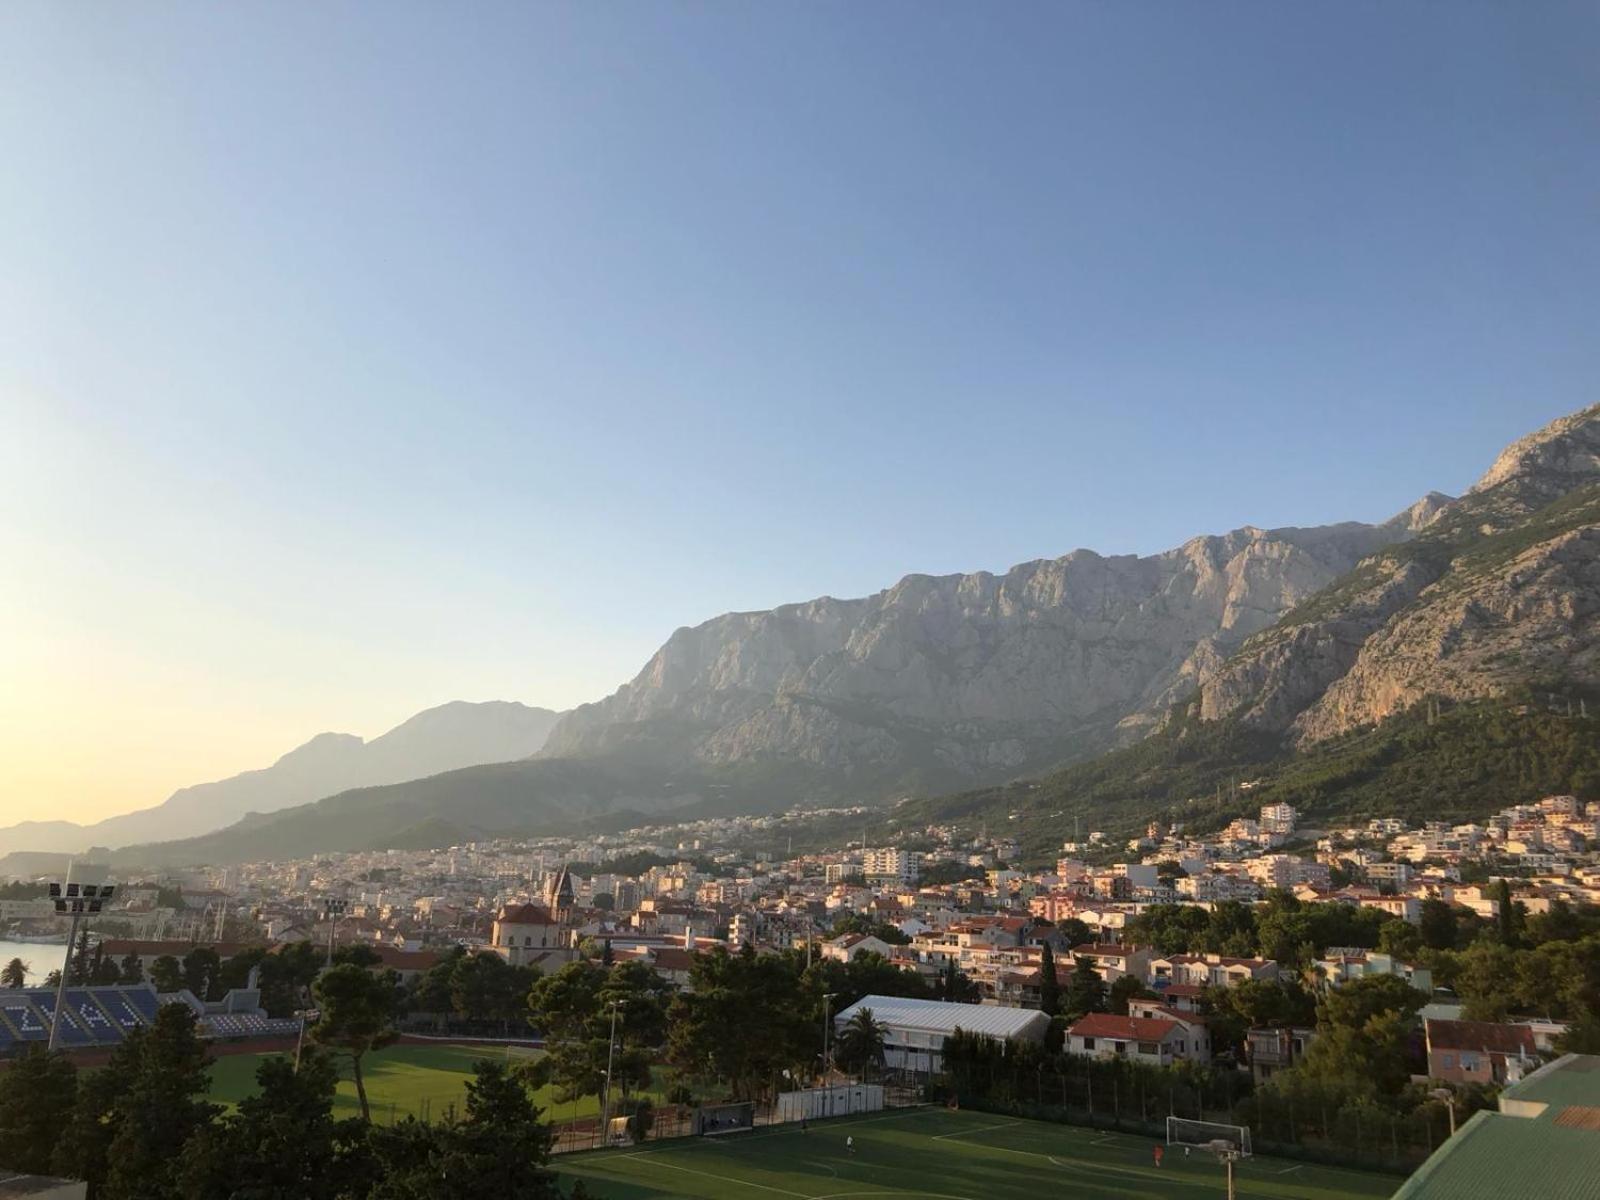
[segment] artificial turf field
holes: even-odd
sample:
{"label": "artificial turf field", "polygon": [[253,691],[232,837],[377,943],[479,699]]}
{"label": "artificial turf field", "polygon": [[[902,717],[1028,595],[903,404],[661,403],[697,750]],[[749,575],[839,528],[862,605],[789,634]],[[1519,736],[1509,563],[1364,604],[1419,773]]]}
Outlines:
{"label": "artificial turf field", "polygon": [[[594,1196],[607,1200],[679,1197],[688,1200],[757,1200],[783,1196],[817,1199],[923,1197],[932,1200],[1042,1200],[1061,1196],[1079,1200],[1216,1200],[1226,1193],[1224,1168],[1209,1153],[1167,1150],[1162,1168],[1153,1166],[1151,1139],[1084,1128],[940,1109],[914,1109],[815,1123],[804,1134],[793,1125],[718,1138],[689,1138],[626,1149],[558,1156],[553,1165],[565,1183],[581,1178]],[[1236,1165],[1237,1195],[1282,1200],[1329,1200],[1391,1196],[1401,1181],[1396,1177],[1258,1156]],[[854,1136],[855,1153],[847,1152],[845,1137]]]}

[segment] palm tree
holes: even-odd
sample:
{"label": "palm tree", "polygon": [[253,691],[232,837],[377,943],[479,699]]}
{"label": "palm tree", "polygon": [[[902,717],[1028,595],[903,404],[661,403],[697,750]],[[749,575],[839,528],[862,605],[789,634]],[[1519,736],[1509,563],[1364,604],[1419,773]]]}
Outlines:
{"label": "palm tree", "polygon": [[30,965],[19,958],[12,958],[0,971],[0,987],[11,988],[25,988]]}
{"label": "palm tree", "polygon": [[884,1064],[885,1050],[885,1027],[875,1020],[870,1009],[862,1008],[855,1013],[840,1032],[835,1045],[835,1060],[846,1072],[863,1075],[870,1068],[880,1067]]}

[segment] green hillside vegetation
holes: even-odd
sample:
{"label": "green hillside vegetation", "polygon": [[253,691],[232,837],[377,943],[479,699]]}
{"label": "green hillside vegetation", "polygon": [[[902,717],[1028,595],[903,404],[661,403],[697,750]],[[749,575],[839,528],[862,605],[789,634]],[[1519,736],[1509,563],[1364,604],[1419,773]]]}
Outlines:
{"label": "green hillside vegetation", "polygon": [[[1313,824],[1345,823],[1382,815],[1412,819],[1474,819],[1507,805],[1561,792],[1600,799],[1600,715],[1595,695],[1570,686],[1554,686],[1502,699],[1462,703],[1426,702],[1375,727],[1357,730],[1295,752],[1273,735],[1232,722],[1200,723],[1193,703],[1181,706],[1167,727],[1145,741],[1061,771],[1042,780],[907,803],[894,812],[902,829],[949,821],[1013,830],[1033,858],[1048,854],[1071,832],[1075,816],[1083,832],[1098,828],[1117,838],[1138,832],[1150,818],[1183,822],[1188,830],[1205,832],[1268,803],[1290,802]],[[1247,792],[1237,788],[1244,781],[1260,781]]]}

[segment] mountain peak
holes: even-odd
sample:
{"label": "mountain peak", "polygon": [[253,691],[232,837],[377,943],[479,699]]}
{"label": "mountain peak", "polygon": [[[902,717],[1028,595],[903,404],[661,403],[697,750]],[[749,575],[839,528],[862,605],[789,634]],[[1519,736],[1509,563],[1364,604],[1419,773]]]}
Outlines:
{"label": "mountain peak", "polygon": [[1455,502],[1455,498],[1437,491],[1430,491],[1414,503],[1385,522],[1382,527],[1408,533],[1416,533],[1432,524],[1448,506]]}
{"label": "mountain peak", "polygon": [[1510,482],[1518,483],[1540,499],[1553,499],[1600,477],[1600,403],[1560,418],[1512,443],[1503,450],[1483,477],[1474,485],[1469,494],[1480,493]]}

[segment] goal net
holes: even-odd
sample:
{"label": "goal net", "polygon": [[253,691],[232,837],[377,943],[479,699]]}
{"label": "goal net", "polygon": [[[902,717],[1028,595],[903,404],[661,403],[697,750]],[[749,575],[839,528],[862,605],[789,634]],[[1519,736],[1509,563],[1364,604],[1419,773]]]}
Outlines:
{"label": "goal net", "polygon": [[694,1130],[697,1135],[714,1136],[751,1130],[754,1126],[755,1105],[752,1101],[725,1104],[703,1105],[695,1110]]}
{"label": "goal net", "polygon": [[1242,1156],[1248,1156],[1252,1153],[1249,1127],[1168,1116],[1167,1122],[1167,1144],[1209,1149],[1224,1149],[1220,1143],[1225,1143],[1227,1148]]}

